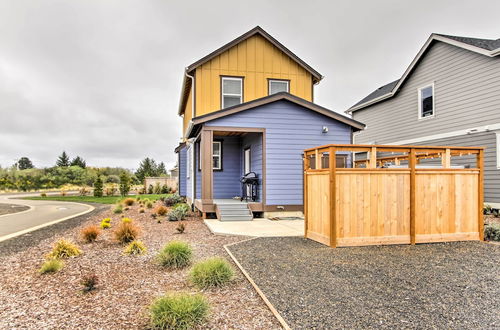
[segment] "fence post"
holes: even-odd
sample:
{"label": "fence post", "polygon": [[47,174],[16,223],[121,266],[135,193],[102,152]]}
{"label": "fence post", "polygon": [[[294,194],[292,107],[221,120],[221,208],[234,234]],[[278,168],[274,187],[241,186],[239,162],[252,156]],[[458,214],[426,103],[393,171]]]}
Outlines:
{"label": "fence post", "polygon": [[309,167],[309,160],[306,152],[304,152],[303,161],[304,172],[303,173],[303,195],[304,215],[304,237],[307,238],[308,223],[307,210],[307,201],[308,197],[307,196],[308,192],[307,181],[307,171]]}
{"label": "fence post", "polygon": [[484,239],[484,218],[483,214],[484,200],[484,150],[480,148],[477,157],[477,168],[479,169],[478,180],[478,222],[479,238],[482,242]]}
{"label": "fence post", "polygon": [[445,151],[446,152],[441,153],[442,157],[442,164],[443,168],[450,168],[451,166],[451,151],[448,147]]}
{"label": "fence post", "polygon": [[410,179],[410,243],[415,246],[416,240],[416,182],[416,153],[414,148],[411,148],[409,157]]}
{"label": "fence post", "polygon": [[370,156],[369,167],[372,168],[377,168],[377,148],[375,147],[371,147]]}
{"label": "fence post", "polygon": [[337,239],[336,206],[336,148],[330,146],[329,151],[329,192],[330,198],[329,202],[330,202],[329,208],[330,212],[330,247],[334,248],[337,247]]}

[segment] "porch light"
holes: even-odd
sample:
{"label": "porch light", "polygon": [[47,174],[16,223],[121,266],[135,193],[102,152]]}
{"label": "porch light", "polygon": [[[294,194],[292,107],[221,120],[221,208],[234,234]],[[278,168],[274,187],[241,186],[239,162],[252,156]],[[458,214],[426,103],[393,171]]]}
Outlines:
{"label": "porch light", "polygon": [[328,131],[328,126],[323,126],[322,129],[322,133],[327,133]]}

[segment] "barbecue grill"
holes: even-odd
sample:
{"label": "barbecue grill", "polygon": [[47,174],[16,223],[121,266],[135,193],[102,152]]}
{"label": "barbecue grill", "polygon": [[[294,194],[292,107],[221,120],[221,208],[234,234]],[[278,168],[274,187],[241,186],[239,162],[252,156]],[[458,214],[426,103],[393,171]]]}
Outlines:
{"label": "barbecue grill", "polygon": [[249,172],[242,177],[240,181],[242,184],[242,194],[241,201],[245,200],[248,201],[250,200],[254,202],[257,200],[258,194],[258,186],[259,182],[258,175],[254,172]]}

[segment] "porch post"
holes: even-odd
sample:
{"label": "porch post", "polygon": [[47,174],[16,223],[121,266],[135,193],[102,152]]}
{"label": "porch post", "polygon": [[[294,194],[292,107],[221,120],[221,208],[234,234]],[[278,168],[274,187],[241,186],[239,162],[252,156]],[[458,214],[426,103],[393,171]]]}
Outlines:
{"label": "porch post", "polygon": [[213,131],[203,128],[201,132],[200,152],[201,172],[201,197],[203,205],[207,204],[211,204],[213,201],[213,159],[212,155],[213,135]]}

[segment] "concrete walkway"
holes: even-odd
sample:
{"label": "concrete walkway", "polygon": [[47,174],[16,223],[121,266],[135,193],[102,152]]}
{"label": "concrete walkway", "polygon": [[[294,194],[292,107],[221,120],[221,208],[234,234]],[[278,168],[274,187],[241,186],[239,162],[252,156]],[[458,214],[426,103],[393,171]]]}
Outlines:
{"label": "concrete walkway", "polygon": [[214,234],[239,235],[261,237],[271,237],[294,236],[304,236],[304,220],[277,220],[277,221],[266,219],[254,219],[251,221],[224,221],[205,219],[205,223]]}
{"label": "concrete walkway", "polygon": [[0,216],[0,242],[38,229],[62,221],[90,212],[95,208],[89,205],[71,202],[22,200],[17,198],[32,196],[38,196],[38,194],[15,194],[11,195],[0,195],[0,203],[11,204],[25,205],[30,208],[25,211]]}

